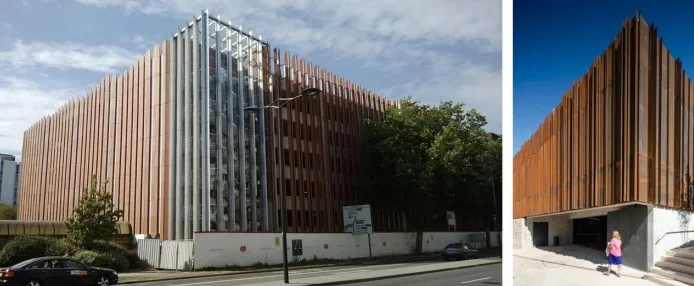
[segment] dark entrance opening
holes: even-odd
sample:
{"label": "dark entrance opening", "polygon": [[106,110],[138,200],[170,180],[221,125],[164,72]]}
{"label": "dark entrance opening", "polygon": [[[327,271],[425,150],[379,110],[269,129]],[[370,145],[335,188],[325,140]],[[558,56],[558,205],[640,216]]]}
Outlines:
{"label": "dark entrance opening", "polygon": [[549,236],[548,222],[533,222],[533,245],[537,247],[539,247],[548,246]]}
{"label": "dark entrance opening", "polygon": [[573,224],[573,243],[579,245],[601,250],[605,248],[607,242],[606,238],[607,228],[607,216],[598,216],[594,217],[574,219]]}

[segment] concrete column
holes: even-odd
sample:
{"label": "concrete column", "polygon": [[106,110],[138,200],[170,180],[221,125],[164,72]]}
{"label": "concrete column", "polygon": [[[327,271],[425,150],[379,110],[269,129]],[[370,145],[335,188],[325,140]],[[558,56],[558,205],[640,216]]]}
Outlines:
{"label": "concrete column", "polygon": [[234,99],[237,95],[234,94],[233,87],[233,72],[232,70],[233,66],[232,49],[230,35],[231,37],[231,31],[227,28],[227,76],[228,83],[226,93],[228,99],[227,106],[227,122],[228,146],[227,144],[228,152],[228,184],[229,184],[227,197],[229,206],[229,229],[235,232],[236,228],[235,224],[236,218],[235,193],[235,177],[234,154],[235,154],[234,147]]}
{"label": "concrete column", "polygon": [[[175,230],[175,226],[177,221],[175,217],[177,201],[175,196],[179,195],[177,191],[180,184],[179,167],[178,159],[180,156],[180,142],[178,139],[180,136],[180,126],[179,121],[180,115],[177,111],[181,101],[177,93],[177,78],[179,77],[178,68],[178,59],[179,51],[176,43],[180,41],[180,34],[177,33],[173,41],[168,41],[169,49],[169,62],[171,66],[170,85],[169,90],[170,94],[166,95],[170,98],[170,114],[172,123],[169,127],[169,138],[167,138],[171,143],[169,156],[170,160],[169,170],[169,189],[167,190],[169,198],[167,202],[168,206],[168,221],[167,238],[171,240],[176,239]],[[161,77],[166,76],[162,71]]]}
{"label": "concrete column", "polygon": [[223,191],[224,187],[223,182],[223,168],[222,163],[223,159],[222,150],[222,79],[221,75],[222,67],[220,50],[222,46],[222,35],[220,35],[218,24],[215,24],[215,38],[216,42],[215,55],[216,96],[215,114],[216,136],[215,138],[216,142],[215,148],[216,156],[216,182],[216,193],[215,200],[217,212],[216,213],[217,230],[224,230],[225,228],[223,217]]}
{"label": "concrete column", "polygon": [[192,205],[193,212],[192,217],[192,231],[187,234],[188,239],[193,239],[193,233],[201,230],[200,224],[201,220],[200,200],[201,196],[201,158],[201,132],[200,128],[203,123],[201,121],[201,104],[199,72],[200,62],[199,29],[200,29],[198,21],[193,21],[192,36],[193,37],[192,44],[192,108],[193,112],[192,119]]}
{"label": "concrete column", "polygon": [[[261,110],[259,114],[259,121],[260,131],[259,135],[260,145],[260,176],[261,194],[262,228],[263,231],[269,231],[268,197],[267,191],[267,160],[266,153],[265,110]],[[264,106],[264,92],[263,87],[265,83],[264,81],[263,66],[263,47],[261,43],[259,43],[258,50],[256,54],[257,69],[259,78],[258,91],[258,98],[257,102],[258,106]]]}
{"label": "concrete column", "polygon": [[[249,114],[249,127],[250,131],[249,146],[250,179],[251,195],[251,231],[257,231],[257,166],[256,155],[257,151],[256,140],[256,118],[257,112],[253,112]],[[256,106],[255,99],[256,96],[255,91],[254,69],[251,64],[254,58],[251,45],[252,41],[249,35],[248,40],[248,44],[246,48],[248,76],[249,94],[248,98],[249,102],[249,106]],[[252,31],[248,34],[252,36]]]}
{"label": "concrete column", "polygon": [[210,117],[209,72],[210,68],[209,57],[209,36],[208,32],[209,20],[208,10],[204,10],[201,22],[202,33],[201,34],[201,61],[202,66],[201,71],[201,77],[202,107],[201,111],[203,115],[202,122],[202,143],[201,147],[202,163],[202,175],[201,180],[202,186],[202,194],[201,207],[202,211],[201,222],[201,227],[203,231],[210,231],[210,182],[211,178],[210,169]]}
{"label": "concrete column", "polygon": [[[239,126],[238,127],[239,169],[240,195],[241,231],[247,231],[247,206],[246,183],[246,160],[245,147],[246,143],[245,134],[245,117],[246,115],[244,109],[245,106],[244,101],[244,73],[242,60],[241,39],[240,33],[237,33],[237,37],[238,77],[239,81],[238,100]],[[240,26],[238,30],[242,30]]]}

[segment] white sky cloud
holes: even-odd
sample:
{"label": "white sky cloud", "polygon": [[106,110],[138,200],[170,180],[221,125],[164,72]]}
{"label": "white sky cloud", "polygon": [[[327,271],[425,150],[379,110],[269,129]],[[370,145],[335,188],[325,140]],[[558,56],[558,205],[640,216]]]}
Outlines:
{"label": "white sky cloud", "polygon": [[71,98],[82,95],[87,91],[87,87],[75,87],[70,84],[48,80],[43,75],[36,75],[32,78],[31,73],[23,76],[15,76],[2,72],[0,76],[0,105],[3,109],[0,113],[0,135],[0,153],[9,153],[21,157],[22,140],[24,131],[41,118],[54,112]]}
{"label": "white sky cloud", "polygon": [[0,51],[0,63],[16,68],[48,67],[62,69],[73,69],[107,73],[115,73],[122,67],[129,65],[137,58],[137,54],[116,46],[97,45],[93,46],[83,44],[67,42],[68,43],[55,43],[41,42],[25,43],[18,39],[10,50]]}
{"label": "white sky cloud", "polygon": [[[120,6],[130,11],[139,9],[142,13],[178,17],[189,20],[203,8],[211,8],[210,13],[222,13],[222,19],[230,19],[232,24],[261,35],[272,43],[302,54],[321,53],[325,52],[336,55],[354,57],[364,62],[366,67],[385,70],[403,78],[397,85],[379,89],[392,97],[411,95],[425,103],[437,103],[441,100],[463,101],[470,107],[476,108],[489,118],[489,130],[501,132],[501,1],[487,0],[379,0],[234,0],[147,0],[138,2],[110,0],[78,0],[79,2],[103,6]],[[498,57],[496,66],[483,62],[474,62],[474,56],[465,55],[469,52],[493,54]],[[409,69],[411,78],[407,78],[401,70]],[[401,72],[393,72],[396,67]]]}
{"label": "white sky cloud", "polygon": [[[77,0],[73,0],[88,7],[124,12],[128,14],[152,15],[181,20],[179,27],[171,27],[171,33],[206,8],[246,30],[252,30],[254,35],[260,35],[274,46],[300,54],[310,60],[312,56],[320,55],[346,59],[369,72],[377,71],[390,81],[379,86],[364,86],[390,98],[400,98],[411,95],[421,102],[435,104],[442,100],[464,101],[469,107],[477,109],[488,117],[490,131],[501,132],[501,0],[348,0]],[[131,36],[117,39],[113,42],[99,42],[93,45],[87,38],[77,41],[42,42],[14,39],[0,52],[0,132],[0,152],[11,152],[18,155],[24,130],[43,116],[53,112],[71,97],[82,96],[89,87],[51,76],[46,67],[63,71],[79,71],[97,74],[119,73],[143,52],[161,38],[161,34],[153,35],[143,30],[133,30]],[[360,79],[352,77],[353,81],[359,83]]]}
{"label": "white sky cloud", "polygon": [[9,153],[21,157],[22,139],[25,130],[44,116],[50,115],[71,98],[85,95],[90,86],[84,86],[76,83],[76,81],[60,80],[45,68],[54,68],[62,71],[69,70],[78,70],[96,73],[114,73],[122,71],[125,67],[132,64],[137,54],[115,46],[92,46],[75,43],[51,43],[41,42],[25,43],[17,40],[9,49],[0,51],[0,120],[0,153]]}

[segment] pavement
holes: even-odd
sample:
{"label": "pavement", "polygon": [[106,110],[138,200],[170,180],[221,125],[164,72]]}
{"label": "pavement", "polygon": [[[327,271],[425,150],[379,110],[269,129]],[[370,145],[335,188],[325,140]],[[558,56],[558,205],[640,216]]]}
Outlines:
{"label": "pavement", "polygon": [[524,249],[514,249],[514,268],[513,277],[514,285],[527,285],[550,286],[559,285],[563,286],[582,285],[619,285],[642,286],[655,286],[655,283],[642,279],[644,272],[627,266],[622,266],[622,271],[619,278],[614,273],[607,276],[603,275],[607,266],[603,251],[597,250],[575,245],[547,247]]}
{"label": "pavement", "polygon": [[419,275],[396,278],[371,281],[359,283],[349,284],[351,286],[393,286],[422,285],[433,286],[456,285],[470,286],[493,285],[502,285],[502,264],[492,264],[483,266],[473,267]]}
{"label": "pavement", "polygon": [[[291,285],[338,285],[378,280],[371,285],[389,285],[378,283],[388,280],[380,280],[391,278],[455,270],[472,267],[476,268],[493,264],[499,266],[498,274],[500,280],[501,257],[484,258],[450,262],[444,262],[441,258],[434,261],[416,262],[377,265],[349,265],[297,270],[290,270],[289,276]],[[224,285],[228,286],[245,285],[260,286],[283,285],[283,271],[275,271],[271,272],[242,274],[208,277],[203,277],[136,283],[128,284],[134,286],[195,286],[199,285],[214,286]],[[488,277],[492,274],[480,277],[471,274],[476,272],[471,270],[468,274],[471,280]],[[456,285],[460,284],[462,280],[458,279]]]}
{"label": "pavement", "polygon": [[[149,281],[172,280],[199,277],[225,276],[245,274],[274,272],[282,270],[281,265],[277,266],[251,267],[243,268],[208,270],[186,271],[164,270],[151,270],[132,272],[119,273],[119,284],[128,284]],[[353,265],[376,265],[431,261],[437,261],[441,260],[441,253],[427,253],[426,254],[399,256],[391,256],[368,258],[345,260],[347,261],[321,261],[315,262],[305,265],[289,265],[289,271]],[[500,248],[493,248],[491,249],[479,249],[480,258],[500,256]]]}

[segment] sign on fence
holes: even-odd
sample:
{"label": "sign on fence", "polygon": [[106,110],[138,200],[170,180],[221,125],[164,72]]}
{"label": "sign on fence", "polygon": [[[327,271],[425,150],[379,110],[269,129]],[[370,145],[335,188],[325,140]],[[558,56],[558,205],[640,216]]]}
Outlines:
{"label": "sign on fence", "polygon": [[348,233],[352,233],[355,235],[365,235],[373,233],[372,220],[371,216],[370,205],[356,205],[352,206],[343,206],[343,212],[344,232]]}

